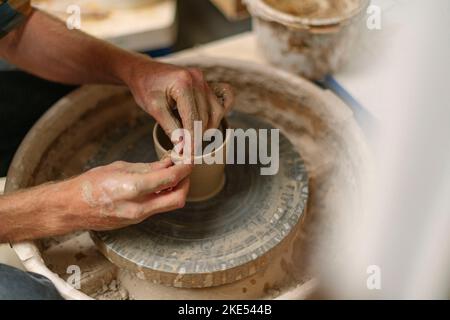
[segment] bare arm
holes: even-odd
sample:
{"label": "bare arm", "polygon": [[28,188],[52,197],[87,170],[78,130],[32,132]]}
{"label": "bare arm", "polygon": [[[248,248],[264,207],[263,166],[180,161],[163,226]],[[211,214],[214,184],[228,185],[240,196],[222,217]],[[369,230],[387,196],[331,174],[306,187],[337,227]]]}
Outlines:
{"label": "bare arm", "polygon": [[188,176],[193,168],[188,165],[173,165],[169,158],[157,162],[148,164],[142,163],[133,164],[122,162],[116,162],[106,166],[93,169],[77,177],[60,182],[46,184],[0,197],[0,242],[13,242],[65,234],[77,230],[106,230],[118,228],[137,223],[155,214],[176,209],[184,206],[189,186]]}
{"label": "bare arm", "polygon": [[[156,119],[169,134],[180,126],[192,131],[194,120],[202,120],[204,128],[217,126],[232,102],[232,93],[226,85],[214,88],[225,95],[225,108],[219,103],[214,92],[204,80],[202,72],[197,69],[188,69],[158,62],[140,54],[129,52],[75,30],[68,30],[64,24],[39,11],[34,11],[24,24],[0,39],[0,56],[28,72],[50,80],[71,84],[102,83],[123,84],[129,87],[138,105]],[[0,242],[39,238],[65,233],[80,229],[106,230],[116,228],[141,221],[152,214],[171,210],[183,206],[189,184],[187,180],[191,167],[154,164],[134,164],[121,163],[97,168],[70,180],[41,186],[21,192],[0,197]],[[176,107],[182,119],[181,125],[173,114],[172,107]]]}
{"label": "bare arm", "polygon": [[61,22],[41,11],[34,10],[26,22],[0,40],[0,56],[12,63],[29,72],[46,79],[69,84],[100,83],[124,84],[129,76],[130,65],[145,58],[148,63],[153,63],[148,58],[123,50],[108,43],[97,39],[77,30],[70,30]]}
{"label": "bare arm", "polygon": [[[201,71],[197,69],[186,69],[155,61],[144,55],[124,50],[77,30],[69,30],[63,23],[40,11],[34,10],[23,25],[16,29],[0,40],[0,56],[12,63],[29,72],[47,79],[68,84],[105,83],[127,85],[133,93],[137,103],[157,120],[169,135],[174,130],[182,126],[192,132],[194,120],[202,120],[204,128],[218,127],[221,119],[231,106],[233,98],[231,89],[226,84],[211,88],[204,79]],[[172,106],[177,108],[182,119],[181,125],[171,111]],[[217,91],[225,100],[225,106],[221,105],[216,96]]]}

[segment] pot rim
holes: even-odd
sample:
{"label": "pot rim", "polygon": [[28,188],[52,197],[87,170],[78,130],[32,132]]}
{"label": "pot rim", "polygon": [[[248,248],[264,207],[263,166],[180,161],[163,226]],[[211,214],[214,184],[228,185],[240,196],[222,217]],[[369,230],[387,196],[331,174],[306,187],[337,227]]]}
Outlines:
{"label": "pot rim", "polygon": [[[221,123],[226,134],[225,133],[225,138],[221,145],[215,150],[209,153],[198,156],[194,156],[193,159],[200,159],[210,157],[215,153],[221,151],[228,143],[231,137],[231,132],[226,129],[230,129],[230,128],[227,121],[225,117],[221,120]],[[157,132],[160,127],[162,131],[162,128],[158,122],[156,122],[153,129],[153,139],[156,148],[156,146],[162,150],[166,151],[164,152],[168,152],[171,150],[168,150],[162,146],[158,138],[157,137]]]}

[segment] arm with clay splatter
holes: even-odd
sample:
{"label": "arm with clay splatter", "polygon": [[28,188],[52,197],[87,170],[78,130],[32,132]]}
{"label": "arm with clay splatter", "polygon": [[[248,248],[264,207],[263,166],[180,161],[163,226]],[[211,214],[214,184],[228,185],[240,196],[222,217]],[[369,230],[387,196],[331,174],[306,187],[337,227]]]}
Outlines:
{"label": "arm with clay splatter", "polygon": [[141,222],[151,216],[159,213],[173,210],[184,206],[189,187],[189,175],[192,169],[191,165],[173,165],[169,157],[160,161],[148,164],[144,163],[136,163],[116,162],[109,165],[92,169],[81,175],[64,181],[49,183],[0,197],[0,242],[14,242],[66,234],[78,230],[110,230]]}
{"label": "arm with clay splatter", "polygon": [[[138,105],[154,117],[169,134],[180,126],[192,131],[194,120],[202,120],[204,128],[217,127],[221,119],[232,103],[233,96],[229,87],[225,85],[210,87],[199,69],[188,69],[155,61],[146,56],[121,49],[77,30],[70,30],[61,22],[40,11],[33,10],[21,24],[12,29],[8,28],[7,34],[0,39],[0,56],[28,72],[50,80],[71,84],[99,83],[122,84],[129,87]],[[189,184],[188,177],[192,169],[191,165],[174,165],[168,159],[151,164],[116,163],[94,169],[67,181],[48,184],[0,197],[0,242],[25,240],[62,234],[81,229],[103,230],[112,229],[139,222],[156,213],[169,211],[184,205]],[[180,122],[173,114],[174,106],[182,118]],[[224,100],[224,106],[220,104],[216,96],[217,91]]]}
{"label": "arm with clay splatter", "polygon": [[[69,30],[65,24],[43,12],[33,9],[24,22],[0,39],[0,56],[10,62],[29,72],[46,79],[67,84],[79,84],[98,83],[127,85],[133,94],[138,105],[155,118],[169,135],[177,128],[183,127],[193,132],[193,122],[200,119],[203,124],[203,129],[218,127],[223,116],[232,105],[233,97],[231,88],[224,84],[208,85],[200,69],[180,67],[156,61],[145,55],[125,50],[91,36],[79,30]],[[175,107],[181,117],[181,123],[172,111]],[[216,95],[224,99],[223,106]]]}

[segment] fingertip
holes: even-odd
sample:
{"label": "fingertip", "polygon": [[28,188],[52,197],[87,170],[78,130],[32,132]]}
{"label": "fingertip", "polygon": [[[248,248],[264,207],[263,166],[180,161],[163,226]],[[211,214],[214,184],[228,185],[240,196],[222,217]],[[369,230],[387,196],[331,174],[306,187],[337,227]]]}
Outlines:
{"label": "fingertip", "polygon": [[190,186],[190,181],[189,177],[187,177],[181,181],[177,187],[175,191],[176,193],[177,191],[178,196],[186,201],[187,196],[189,192]]}
{"label": "fingertip", "polygon": [[192,171],[192,167],[190,165],[180,164],[176,164],[172,166],[167,168],[163,171],[159,173],[156,179],[161,179],[159,180],[167,181],[164,185],[169,185],[174,187],[180,185],[183,180],[190,175]]}
{"label": "fingertip", "polygon": [[181,164],[185,166],[187,171],[190,173],[191,173],[194,168],[194,164],[192,163],[189,163],[185,164]]}
{"label": "fingertip", "polygon": [[230,109],[231,109],[234,103],[235,97],[233,88],[229,85],[227,84],[223,84],[224,86],[224,96],[223,94],[224,107],[227,113]]}
{"label": "fingertip", "polygon": [[191,163],[187,164],[185,163],[175,165],[179,168],[179,170],[185,173],[185,176],[183,176],[183,179],[191,173],[194,167],[195,166]]}
{"label": "fingertip", "polygon": [[235,97],[234,95],[234,91],[232,86],[226,83],[215,83],[213,87],[214,94],[221,103],[227,113],[230,110],[234,102]]}
{"label": "fingertip", "polygon": [[[168,168],[168,167],[172,166],[172,162],[170,158],[171,157],[167,158],[164,156],[158,161],[150,163],[148,165],[151,171],[156,171]],[[149,171],[148,173],[150,173]]]}
{"label": "fingertip", "polygon": [[166,167],[166,168],[172,165],[173,163],[173,162],[169,153],[167,153],[161,158],[160,163]]}

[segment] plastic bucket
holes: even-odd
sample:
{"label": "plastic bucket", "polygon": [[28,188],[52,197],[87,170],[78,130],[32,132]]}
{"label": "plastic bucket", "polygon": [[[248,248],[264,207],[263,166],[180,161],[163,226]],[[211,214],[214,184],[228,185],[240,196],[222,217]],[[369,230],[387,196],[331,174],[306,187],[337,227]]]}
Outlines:
{"label": "plastic bucket", "polygon": [[326,75],[339,69],[345,62],[348,57],[354,43],[363,27],[363,17],[370,2],[369,0],[358,0],[352,9],[327,18],[313,18],[289,14],[276,9],[268,4],[263,0],[245,0],[249,11],[253,17],[253,29],[257,36],[259,46],[263,54],[269,62],[285,70],[296,73],[310,79],[316,80],[321,79]]}

